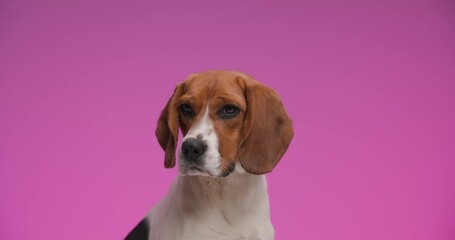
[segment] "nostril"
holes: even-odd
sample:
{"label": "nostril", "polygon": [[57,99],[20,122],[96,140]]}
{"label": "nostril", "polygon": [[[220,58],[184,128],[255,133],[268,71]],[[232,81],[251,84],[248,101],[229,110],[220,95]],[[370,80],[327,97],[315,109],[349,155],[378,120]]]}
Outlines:
{"label": "nostril", "polygon": [[203,140],[199,139],[190,138],[190,139],[185,140],[182,145],[182,152],[186,159],[190,161],[195,161],[206,152],[207,146]]}

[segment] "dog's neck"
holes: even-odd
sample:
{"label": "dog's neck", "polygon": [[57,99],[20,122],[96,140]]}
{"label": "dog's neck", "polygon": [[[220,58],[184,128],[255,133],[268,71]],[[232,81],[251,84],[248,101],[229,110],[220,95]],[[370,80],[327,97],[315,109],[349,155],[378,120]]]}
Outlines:
{"label": "dog's neck", "polygon": [[[197,212],[206,210],[211,211],[218,211],[224,215],[241,216],[251,212],[254,208],[269,210],[269,205],[267,191],[267,183],[264,175],[253,175],[245,172],[233,171],[229,176],[221,178],[214,178],[202,176],[178,176],[178,177],[172,188],[170,197],[174,197],[178,200],[180,207],[187,211],[193,211]],[[269,214],[268,212],[263,214]]]}

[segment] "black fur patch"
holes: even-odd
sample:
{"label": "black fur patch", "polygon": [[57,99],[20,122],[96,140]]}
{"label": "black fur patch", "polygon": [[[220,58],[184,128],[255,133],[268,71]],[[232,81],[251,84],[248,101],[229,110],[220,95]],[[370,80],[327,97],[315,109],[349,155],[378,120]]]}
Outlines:
{"label": "black fur patch", "polygon": [[146,240],[148,239],[149,231],[149,225],[147,219],[143,219],[126,237],[125,240]]}

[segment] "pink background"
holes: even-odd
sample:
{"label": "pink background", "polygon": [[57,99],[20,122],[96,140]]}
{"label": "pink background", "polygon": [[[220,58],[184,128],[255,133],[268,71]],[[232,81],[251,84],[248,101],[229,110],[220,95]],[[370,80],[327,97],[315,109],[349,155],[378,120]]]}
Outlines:
{"label": "pink background", "polygon": [[153,135],[158,115],[177,83],[193,72],[210,69],[238,69],[249,73],[279,92],[295,124],[295,138],[285,158],[268,177],[273,222],[276,229],[276,239],[357,240],[390,239],[403,240],[455,240],[455,165],[454,161],[455,83],[455,4],[448,0],[408,1],[402,0],[380,1],[278,1],[271,3],[260,1],[125,1],[121,3],[110,1],[23,1],[1,0],[0,8],[0,239],[16,240],[33,239],[121,239],[166,193],[177,172],[163,169],[163,153]]}

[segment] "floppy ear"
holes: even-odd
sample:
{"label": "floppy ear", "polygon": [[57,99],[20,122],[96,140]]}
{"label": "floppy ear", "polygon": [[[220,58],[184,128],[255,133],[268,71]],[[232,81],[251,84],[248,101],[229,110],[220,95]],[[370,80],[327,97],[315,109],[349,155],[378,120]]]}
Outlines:
{"label": "floppy ear", "polygon": [[278,94],[270,88],[263,85],[255,81],[245,85],[245,95],[247,103],[247,109],[242,136],[242,141],[239,151],[239,158],[241,166],[248,172],[254,174],[262,174],[271,172],[286,151],[293,137],[292,121],[285,110]]}
{"label": "floppy ear", "polygon": [[169,100],[165,107],[162,111],[160,117],[158,121],[157,126],[155,133],[159,143],[165,152],[165,157],[164,164],[165,168],[171,168],[175,166],[175,152],[177,144],[178,139],[179,127],[179,120],[178,105],[177,101],[182,93],[183,83],[176,86],[173,94]]}

